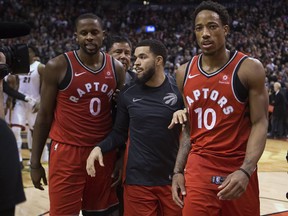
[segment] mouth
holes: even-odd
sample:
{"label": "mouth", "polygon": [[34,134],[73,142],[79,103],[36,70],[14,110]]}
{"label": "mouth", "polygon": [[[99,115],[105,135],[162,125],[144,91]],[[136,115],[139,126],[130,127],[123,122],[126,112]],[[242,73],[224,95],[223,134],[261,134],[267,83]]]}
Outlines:
{"label": "mouth", "polygon": [[133,68],[133,70],[132,71],[137,74],[140,74],[143,70],[139,68]]}
{"label": "mouth", "polygon": [[86,44],[85,47],[90,50],[93,50],[97,48],[97,46],[93,44]]}
{"label": "mouth", "polygon": [[212,46],[212,42],[210,41],[205,41],[201,43],[203,48],[208,48]]}

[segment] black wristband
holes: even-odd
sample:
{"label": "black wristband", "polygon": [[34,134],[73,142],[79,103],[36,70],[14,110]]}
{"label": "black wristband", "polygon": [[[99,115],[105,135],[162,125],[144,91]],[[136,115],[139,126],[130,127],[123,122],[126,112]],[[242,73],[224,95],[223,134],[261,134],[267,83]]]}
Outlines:
{"label": "black wristband", "polygon": [[241,168],[237,169],[241,171],[248,177],[249,180],[251,176],[250,175],[245,169]]}
{"label": "black wristband", "polygon": [[40,165],[39,167],[34,167],[30,165],[30,169],[39,169],[43,166]]}
{"label": "black wristband", "polygon": [[177,174],[181,174],[184,175],[184,171],[175,171],[177,172],[173,172],[173,176]]}

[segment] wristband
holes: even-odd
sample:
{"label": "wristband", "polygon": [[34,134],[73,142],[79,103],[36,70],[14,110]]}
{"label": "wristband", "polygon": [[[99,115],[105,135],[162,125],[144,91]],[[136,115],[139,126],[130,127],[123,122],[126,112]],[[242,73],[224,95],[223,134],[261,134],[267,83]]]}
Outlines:
{"label": "wristband", "polygon": [[177,172],[173,172],[173,176],[177,174],[181,174],[184,175],[184,171],[175,171]]}
{"label": "wristband", "polygon": [[40,165],[39,167],[32,167],[30,164],[30,169],[39,169],[43,166]]}
{"label": "wristband", "polygon": [[248,177],[249,180],[251,176],[250,175],[245,169],[241,168],[237,169],[241,171]]}

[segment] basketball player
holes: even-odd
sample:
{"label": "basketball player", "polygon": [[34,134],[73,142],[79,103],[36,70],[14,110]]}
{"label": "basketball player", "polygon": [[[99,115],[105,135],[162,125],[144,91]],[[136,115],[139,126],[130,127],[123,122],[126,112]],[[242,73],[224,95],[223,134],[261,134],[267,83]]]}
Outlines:
{"label": "basketball player", "polygon": [[170,130],[167,128],[175,111],[183,108],[183,101],[174,79],[164,74],[164,67],[167,57],[167,51],[164,45],[158,40],[145,40],[136,45],[135,54],[136,60],[134,66],[137,72],[135,81],[127,85],[121,91],[118,99],[116,121],[112,131],[107,138],[94,148],[87,160],[87,173],[97,179],[101,173],[101,169],[97,166],[95,175],[95,160],[99,160],[99,165],[104,166],[101,152],[105,153],[104,158],[106,168],[105,154],[114,148],[123,145],[129,136],[125,154],[124,191],[124,216],[130,216],[134,215],[143,216],[154,216],[158,215],[173,216],[181,215],[181,209],[173,202],[171,192],[171,175],[176,157],[181,129],[179,125]]}
{"label": "basketball player", "polygon": [[13,108],[13,99],[16,99],[24,101],[31,104],[33,106],[35,105],[36,101],[32,98],[19,92],[17,89],[18,89],[18,85],[17,78],[15,75],[8,75],[4,77],[3,82],[4,103],[5,119],[9,126],[11,123],[11,116]]}
{"label": "basketball player", "polygon": [[[30,71],[28,74],[18,74],[19,82],[19,86],[18,91],[33,98],[34,104],[28,103],[21,100],[16,100],[11,117],[11,124],[12,130],[16,138],[19,154],[20,164],[24,164],[22,162],[21,149],[22,145],[21,130],[25,130],[26,122],[28,123],[28,133],[32,132],[34,127],[37,112],[39,108],[40,96],[41,80],[41,76],[43,76],[44,66],[43,64],[36,60],[37,56],[36,57],[37,49],[31,46],[28,46],[29,55]],[[32,141],[33,140],[29,139],[29,133],[27,139],[28,144],[28,148],[31,149],[32,147]],[[47,155],[47,150],[45,147],[45,154]],[[48,161],[48,155],[46,158],[45,160]]]}
{"label": "basketball player", "polygon": [[[229,31],[229,16],[227,10],[220,4],[210,1],[203,1],[195,10],[192,21],[195,35],[202,54],[194,57],[187,63],[181,66],[176,73],[176,77],[179,89],[182,91],[188,113],[191,131],[187,130],[185,134],[186,140],[181,142],[174,170],[173,181],[173,198],[178,205],[183,208],[183,216],[197,215],[206,216],[214,215],[231,216],[253,216],[260,215],[258,178],[257,177],[257,163],[261,156],[265,146],[268,123],[268,96],[265,87],[265,73],[262,64],[256,59],[247,56],[240,52],[226,49],[225,41]],[[182,201],[182,195],[184,195],[184,201]],[[180,188],[180,194],[177,193]]]}
{"label": "basketball player", "polygon": [[79,49],[58,56],[48,61],[43,78],[43,89],[40,94],[43,99],[37,116],[33,138],[31,162],[31,176],[34,186],[43,191],[41,180],[47,185],[45,171],[40,162],[41,153],[49,133],[52,140],[49,164],[49,188],[50,216],[71,215],[78,215],[81,208],[83,215],[108,215],[116,209],[118,204],[115,187],[111,187],[112,181],[111,176],[116,159],[116,151],[111,152],[105,156],[106,168],[99,167],[99,178],[91,178],[86,172],[86,160],[93,147],[105,138],[112,128],[112,116],[111,112],[112,96],[116,88],[120,89],[124,86],[125,74],[121,63],[100,50],[103,42],[104,32],[101,19],[95,15],[90,13],[80,15],[75,22],[76,31],[75,36]]}

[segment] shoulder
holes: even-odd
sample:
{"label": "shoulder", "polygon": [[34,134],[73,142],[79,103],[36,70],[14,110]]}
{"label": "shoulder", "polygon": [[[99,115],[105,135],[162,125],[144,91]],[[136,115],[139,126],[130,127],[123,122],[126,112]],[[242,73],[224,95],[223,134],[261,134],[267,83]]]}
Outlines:
{"label": "shoulder", "polygon": [[238,75],[241,81],[245,86],[249,88],[250,87],[256,83],[262,83],[262,81],[264,82],[266,74],[263,66],[261,62],[257,59],[250,57],[249,57],[244,60],[239,69]]}
{"label": "shoulder", "polygon": [[38,72],[41,76],[43,74],[45,67],[46,66],[42,63],[40,61],[37,67]]}
{"label": "shoulder", "polygon": [[60,67],[67,66],[67,62],[65,57],[64,54],[63,54],[56,56],[57,57],[51,59],[47,62],[46,66],[50,68],[51,67],[59,68]]}
{"label": "shoulder", "polygon": [[125,83],[125,73],[124,68],[121,62],[112,57],[112,59],[115,69],[115,71],[117,79],[117,88],[119,89],[123,88],[123,87]]}
{"label": "shoulder", "polygon": [[47,63],[44,68],[44,73],[43,73],[45,77],[48,77],[57,79],[58,83],[60,83],[64,77],[66,73],[67,69],[67,61],[64,55],[62,54],[54,58],[49,60]]}
{"label": "shoulder", "polygon": [[176,82],[178,87],[180,91],[182,91],[185,78],[185,76],[188,64],[190,63],[188,62],[186,62],[186,63],[179,66],[175,73]]}

